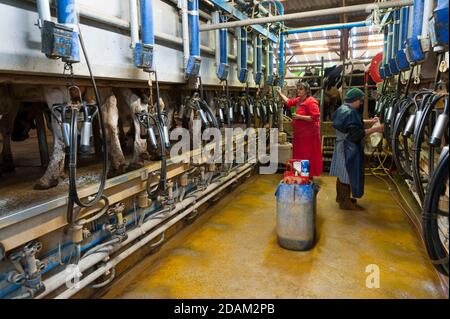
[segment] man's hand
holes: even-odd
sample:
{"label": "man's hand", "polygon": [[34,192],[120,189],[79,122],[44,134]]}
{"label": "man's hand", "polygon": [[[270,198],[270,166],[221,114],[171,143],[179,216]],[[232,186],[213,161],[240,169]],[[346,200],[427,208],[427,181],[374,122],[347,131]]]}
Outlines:
{"label": "man's hand", "polygon": [[376,116],[374,117],[371,119],[370,118],[370,122],[372,125],[378,122],[379,120],[380,119]]}
{"label": "man's hand", "polygon": [[382,124],[374,128],[376,131],[376,132],[380,132],[380,133],[384,132],[384,124]]}

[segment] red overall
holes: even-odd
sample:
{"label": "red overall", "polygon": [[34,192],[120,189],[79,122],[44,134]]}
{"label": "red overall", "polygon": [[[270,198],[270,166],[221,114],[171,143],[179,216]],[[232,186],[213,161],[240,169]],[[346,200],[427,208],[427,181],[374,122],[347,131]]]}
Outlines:
{"label": "red overall", "polygon": [[320,132],[320,112],[317,100],[315,100],[311,95],[301,102],[299,97],[288,100],[286,105],[290,110],[292,106],[296,106],[296,114],[300,115],[311,116],[313,120],[312,121],[308,121],[297,119],[292,119],[292,124],[294,133],[293,140],[293,159],[309,160],[310,168],[310,177],[321,175],[323,167]]}

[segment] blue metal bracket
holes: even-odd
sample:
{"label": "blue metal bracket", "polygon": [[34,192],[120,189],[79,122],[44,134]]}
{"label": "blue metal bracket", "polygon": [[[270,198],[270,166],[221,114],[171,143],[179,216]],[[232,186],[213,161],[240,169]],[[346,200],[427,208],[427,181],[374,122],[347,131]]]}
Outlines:
{"label": "blue metal bracket", "polygon": [[[245,20],[249,18],[248,16],[239,10],[230,5],[230,3],[226,1],[222,0],[211,0],[209,1],[222,10],[234,16],[236,19],[241,20]],[[255,31],[271,40],[272,41],[276,43],[278,43],[279,39],[272,33],[271,33],[260,25],[251,25],[251,26]]]}

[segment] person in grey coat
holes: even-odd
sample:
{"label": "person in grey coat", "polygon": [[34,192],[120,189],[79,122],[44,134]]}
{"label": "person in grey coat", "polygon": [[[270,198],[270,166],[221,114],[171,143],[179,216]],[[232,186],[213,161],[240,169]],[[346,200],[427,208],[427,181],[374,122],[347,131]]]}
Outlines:
{"label": "person in grey coat", "polygon": [[[344,100],[344,104],[338,108],[332,117],[333,122],[333,126],[336,130],[336,142],[333,154],[330,170],[330,176],[336,176],[336,190],[337,194],[336,199],[341,209],[350,210],[362,210],[363,208],[356,203],[356,198],[361,198],[364,193],[364,136],[377,132],[383,132],[384,126],[371,127],[379,120],[376,117],[369,120],[363,120],[361,115],[358,110],[362,104],[364,94],[359,88],[351,88],[346,94]],[[370,128],[365,128],[365,126],[370,126]]]}

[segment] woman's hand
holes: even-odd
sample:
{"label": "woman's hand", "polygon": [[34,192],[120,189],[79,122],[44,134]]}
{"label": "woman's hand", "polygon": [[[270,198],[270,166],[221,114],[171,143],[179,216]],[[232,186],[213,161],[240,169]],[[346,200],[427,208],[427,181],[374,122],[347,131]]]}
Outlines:
{"label": "woman's hand", "polygon": [[276,92],[280,95],[282,94],[282,90],[281,87],[277,86],[276,88]]}

